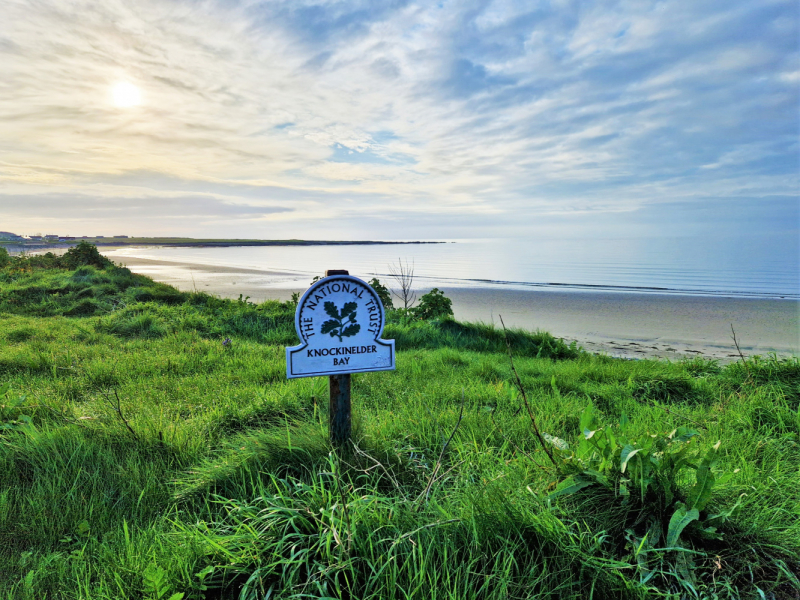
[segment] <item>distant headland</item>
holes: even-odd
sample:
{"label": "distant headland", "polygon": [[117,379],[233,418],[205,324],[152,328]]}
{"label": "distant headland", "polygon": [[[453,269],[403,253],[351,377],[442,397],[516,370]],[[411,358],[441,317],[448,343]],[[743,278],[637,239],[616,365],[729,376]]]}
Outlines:
{"label": "distant headland", "polygon": [[436,241],[420,241],[332,240],[302,240],[298,239],[276,240],[250,239],[224,239],[177,237],[133,237],[124,235],[110,236],[83,236],[79,237],[53,234],[20,235],[13,233],[0,231],[0,245],[13,249],[29,250],[38,250],[50,248],[64,248],[83,241],[99,246],[164,246],[187,247],[223,247],[246,246],[300,246],[323,245],[387,245],[410,244],[440,244],[446,242]]}

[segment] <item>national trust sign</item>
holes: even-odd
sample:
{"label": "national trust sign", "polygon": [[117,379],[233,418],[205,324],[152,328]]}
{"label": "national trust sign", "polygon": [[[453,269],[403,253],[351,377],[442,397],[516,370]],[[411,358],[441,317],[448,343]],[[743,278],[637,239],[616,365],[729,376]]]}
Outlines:
{"label": "national trust sign", "polygon": [[286,348],[287,368],[287,378],[294,378],[389,370],[395,370],[394,340],[380,340],[385,321],[384,309],[378,296],[371,286],[360,279],[349,275],[332,275],[316,282],[308,289],[299,301],[295,317],[296,330],[303,343],[298,346]]}

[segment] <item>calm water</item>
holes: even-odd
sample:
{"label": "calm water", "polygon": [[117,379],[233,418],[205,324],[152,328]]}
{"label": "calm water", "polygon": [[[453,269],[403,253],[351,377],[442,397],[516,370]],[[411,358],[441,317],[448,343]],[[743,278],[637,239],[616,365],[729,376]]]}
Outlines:
{"label": "calm water", "polygon": [[538,286],[575,289],[608,289],[706,295],[800,298],[800,269],[797,252],[759,252],[721,240],[716,244],[703,240],[702,248],[690,238],[649,240],[628,238],[597,240],[581,242],[537,238],[521,240],[465,240],[440,244],[410,245],[189,248],[125,248],[108,254],[113,257],[128,256],[227,267],[249,268],[279,272],[264,283],[268,287],[305,287],[312,277],[330,269],[343,268],[360,277],[387,277],[390,265],[402,259],[411,263],[420,286],[469,287],[509,286],[517,289]]}

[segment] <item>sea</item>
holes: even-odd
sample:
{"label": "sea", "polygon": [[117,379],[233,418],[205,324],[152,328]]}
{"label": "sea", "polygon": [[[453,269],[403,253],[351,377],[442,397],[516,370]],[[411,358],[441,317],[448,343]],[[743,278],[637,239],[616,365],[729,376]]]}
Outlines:
{"label": "sea", "polygon": [[452,287],[609,291],[642,293],[737,297],[800,299],[800,257],[796,251],[776,252],[766,247],[762,250],[727,239],[699,241],[695,238],[614,238],[583,240],[535,237],[527,238],[449,240],[440,243],[418,244],[194,247],[126,247],[111,251],[100,249],[114,260],[127,256],[162,261],[220,268],[247,269],[269,272],[262,283],[264,288],[304,288],[314,277],[329,269],[346,269],[353,275],[388,280],[401,263],[413,269],[415,284],[421,288]]}

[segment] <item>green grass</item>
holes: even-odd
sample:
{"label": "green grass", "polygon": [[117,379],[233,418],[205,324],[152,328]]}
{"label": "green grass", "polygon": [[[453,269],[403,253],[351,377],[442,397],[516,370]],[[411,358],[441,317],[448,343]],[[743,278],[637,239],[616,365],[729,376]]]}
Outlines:
{"label": "green grass", "polygon": [[[688,425],[701,433],[692,443],[702,452],[721,440],[716,473],[731,476],[713,488],[712,511],[740,508],[723,529],[722,541],[685,537],[692,563],[682,563],[685,551],[664,551],[661,572],[644,581],[636,559],[640,507],[596,486],[552,500],[550,494],[566,473],[553,467],[537,441],[508,361],[503,333],[485,325],[444,321],[388,323],[384,337],[397,339],[397,371],[353,376],[354,450],[336,454],[326,441],[327,383],[323,378],[285,380],[284,345],[295,344],[293,306],[272,301],[259,305],[179,292],[119,268],[44,268],[0,270],[0,393],[0,458],[0,599],[85,598],[277,598],[579,598],[736,597],[797,598],[800,588],[800,361],[765,358],[721,367],[712,361],[628,361],[589,355],[544,333],[509,332],[515,365],[541,430],[575,445],[583,437],[579,418],[590,402],[601,422],[612,426],[627,417],[629,438],[642,438]],[[686,475],[676,483],[686,493],[694,480]],[[677,571],[689,564],[690,579]]]}

